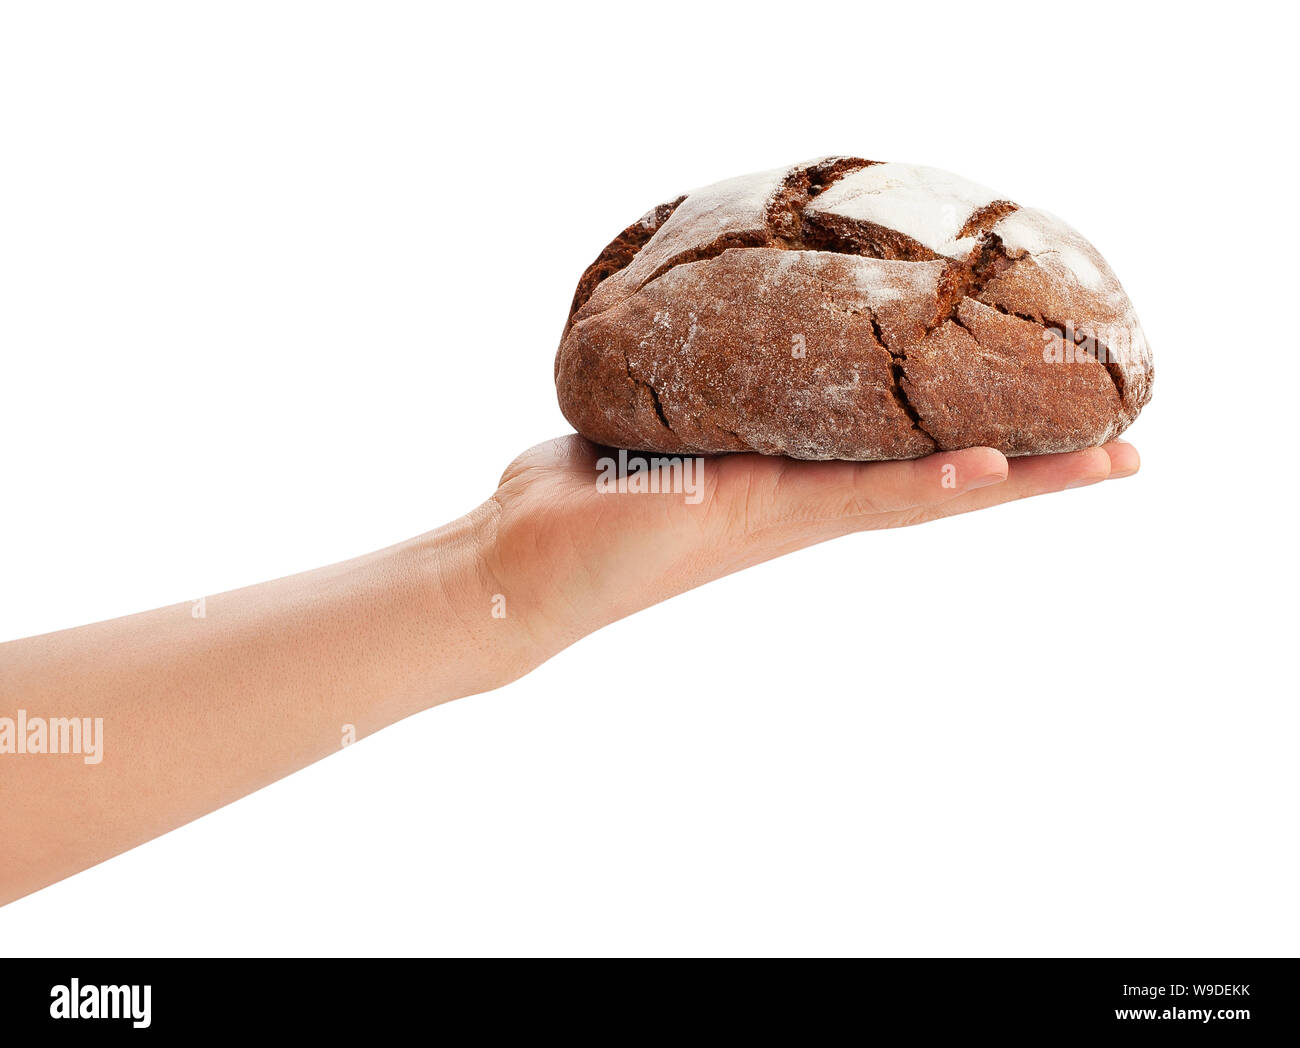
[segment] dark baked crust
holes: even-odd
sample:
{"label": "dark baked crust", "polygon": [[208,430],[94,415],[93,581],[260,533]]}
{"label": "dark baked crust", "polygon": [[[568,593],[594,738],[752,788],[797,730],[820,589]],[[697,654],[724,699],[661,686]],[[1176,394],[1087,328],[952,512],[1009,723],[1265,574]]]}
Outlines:
{"label": "dark baked crust", "polygon": [[1095,249],[1059,219],[1017,205],[943,171],[833,157],[708,186],[655,209],[620,234],[585,272],[576,291],[554,368],[561,410],[580,433],[601,444],[672,453],[751,451],[810,459],[898,459],[974,445],[990,445],[1013,455],[1074,450],[1110,441],[1131,423],[1150,396],[1151,360],[1138,321],[1120,285]]}
{"label": "dark baked crust", "polygon": [[572,325],[574,315],[589,299],[597,286],[610,276],[626,267],[683,200],[684,196],[669,203],[659,205],[620,233],[587,268],[580,279],[573,298],[565,331]]}

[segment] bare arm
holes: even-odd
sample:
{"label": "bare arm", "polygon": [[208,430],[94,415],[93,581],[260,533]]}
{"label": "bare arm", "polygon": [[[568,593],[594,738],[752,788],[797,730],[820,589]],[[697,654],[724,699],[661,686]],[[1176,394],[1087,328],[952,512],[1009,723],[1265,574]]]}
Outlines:
{"label": "bare arm", "polygon": [[749,455],[706,460],[698,503],[677,494],[603,494],[594,483],[602,450],[572,436],[534,448],[510,466],[493,498],[465,518],[397,546],[330,567],[208,598],[198,618],[189,603],[0,645],[0,717],[37,723],[64,718],[102,719],[102,759],[92,764],[77,754],[7,752],[0,719],[0,904],[9,902],[198,817],[338,750],[351,726],[359,738],[429,706],[508,683],[587,633],[632,612],[729,572],[852,531],[906,525],[1137,471],[1137,453],[1126,443],[1064,455],[1008,460],[991,449],[971,449],[898,464],[798,463]]}

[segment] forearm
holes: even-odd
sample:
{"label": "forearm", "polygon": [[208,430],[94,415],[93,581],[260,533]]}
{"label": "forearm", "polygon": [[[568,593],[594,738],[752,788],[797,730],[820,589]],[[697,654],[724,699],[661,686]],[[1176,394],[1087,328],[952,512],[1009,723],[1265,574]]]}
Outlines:
{"label": "forearm", "polygon": [[78,754],[0,753],[0,905],[159,835],[336,751],[353,731],[358,738],[435,703],[495,687],[526,670],[531,656],[512,619],[491,616],[493,585],[481,551],[490,518],[480,511],[429,534],[368,556],[261,585],[205,598],[200,618],[188,603],[98,624],[0,645],[0,716],[14,719],[22,709],[28,722],[64,718],[102,718],[102,756],[91,765]]}

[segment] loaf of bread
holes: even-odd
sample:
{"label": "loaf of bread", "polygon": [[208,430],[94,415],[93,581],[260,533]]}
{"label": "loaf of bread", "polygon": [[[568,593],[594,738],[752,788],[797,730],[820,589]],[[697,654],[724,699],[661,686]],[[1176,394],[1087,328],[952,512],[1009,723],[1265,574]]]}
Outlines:
{"label": "loaf of bread", "polygon": [[748,451],[806,459],[894,460],[982,444],[1016,455],[1076,450],[1110,441],[1131,424],[1150,397],[1152,364],[1144,336],[1124,290],[1093,245],[1057,217],[1004,200],[990,190],[934,168],[833,157],[716,183],[656,207],[614,239],[581,276],[556,359],[555,374],[561,410],[579,433],[600,444],[647,451],[697,454]]}

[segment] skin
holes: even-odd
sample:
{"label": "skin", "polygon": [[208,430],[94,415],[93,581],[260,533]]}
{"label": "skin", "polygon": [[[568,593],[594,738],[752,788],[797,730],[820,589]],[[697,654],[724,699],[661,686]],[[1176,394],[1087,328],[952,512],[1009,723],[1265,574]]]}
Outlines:
{"label": "skin", "polygon": [[78,754],[0,754],[0,904],[7,903],[184,824],[341,749],[347,724],[358,738],[438,703],[503,686],[603,625],[723,575],[850,532],[906,526],[1138,472],[1138,452],[1125,442],[1068,454],[1012,459],[990,448],[974,448],[901,463],[808,463],[751,454],[705,460],[701,502],[689,505],[681,494],[614,495],[596,490],[597,458],[609,453],[574,435],[535,446],[508,466],[494,495],[465,517],[406,542],[341,564],[207,598],[204,618],[194,618],[190,603],[0,645],[0,717],[103,717],[104,757],[92,767]]}

